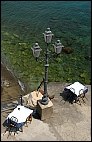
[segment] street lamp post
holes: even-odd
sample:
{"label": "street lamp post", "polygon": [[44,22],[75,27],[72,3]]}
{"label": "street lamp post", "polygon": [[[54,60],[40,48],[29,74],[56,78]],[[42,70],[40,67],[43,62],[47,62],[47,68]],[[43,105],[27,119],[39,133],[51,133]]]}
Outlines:
{"label": "street lamp post", "polygon": [[[47,86],[48,82],[48,66],[49,68],[48,60],[49,56],[48,58],[49,53],[49,49],[48,48],[50,42],[51,44],[52,37],[53,35],[50,29],[51,28],[46,28],[48,29],[44,32],[46,33],[43,33],[46,44],[47,44],[45,54],[45,71],[44,86],[44,94],[42,98],[41,102],[43,105],[47,105],[49,101],[48,98]],[[39,43],[35,43],[35,44],[32,49],[34,57],[36,57],[36,62],[40,54],[41,49],[42,50],[38,44]],[[54,43],[56,44],[53,44],[54,48],[56,54],[60,54],[62,50],[62,47],[65,47],[61,44],[60,40],[56,40],[58,41]]]}

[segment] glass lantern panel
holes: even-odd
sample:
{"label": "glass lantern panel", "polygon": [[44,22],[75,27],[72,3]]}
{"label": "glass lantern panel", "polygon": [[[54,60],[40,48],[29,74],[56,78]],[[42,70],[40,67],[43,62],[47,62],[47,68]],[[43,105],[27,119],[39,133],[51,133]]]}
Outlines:
{"label": "glass lantern panel", "polygon": [[40,50],[35,50],[33,53],[34,57],[39,57],[40,53]]}
{"label": "glass lantern panel", "polygon": [[56,50],[55,50],[57,54],[61,53],[62,49],[61,45],[60,47],[56,47]]}
{"label": "glass lantern panel", "polygon": [[47,35],[45,34],[44,33],[44,38],[46,43],[51,43],[52,38],[52,34]]}

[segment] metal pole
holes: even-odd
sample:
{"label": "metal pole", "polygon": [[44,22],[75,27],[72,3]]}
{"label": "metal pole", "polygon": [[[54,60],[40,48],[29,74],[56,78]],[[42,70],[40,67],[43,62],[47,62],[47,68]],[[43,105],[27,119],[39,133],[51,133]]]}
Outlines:
{"label": "metal pole", "polygon": [[48,105],[48,94],[47,90],[48,76],[48,66],[49,68],[48,59],[48,53],[49,55],[48,48],[48,42],[47,44],[45,56],[45,73],[44,86],[44,95],[42,99],[42,104],[46,105],[47,103]]}
{"label": "metal pole", "polygon": [[45,74],[44,87],[44,96],[48,97],[46,96],[48,96],[47,89],[48,77],[48,65],[49,67],[48,60],[48,44],[47,42],[46,55],[44,56],[46,56],[45,60],[46,58],[45,63]]}
{"label": "metal pole", "polygon": [[21,99],[20,97],[21,103],[21,105],[23,105],[22,100],[22,93],[21,95]]}

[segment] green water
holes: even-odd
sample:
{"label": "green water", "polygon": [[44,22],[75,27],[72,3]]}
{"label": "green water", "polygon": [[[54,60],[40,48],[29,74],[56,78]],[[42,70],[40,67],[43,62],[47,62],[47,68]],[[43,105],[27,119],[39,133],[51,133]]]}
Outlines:
{"label": "green water", "polygon": [[[5,54],[9,61],[13,69],[16,73],[18,78],[21,78],[25,82],[29,83],[30,88],[36,87],[42,79],[44,75],[44,64],[35,61],[32,54],[31,47],[37,41],[44,52],[45,45],[42,33],[46,30],[47,27],[50,27],[54,35],[52,42],[53,43],[58,39],[60,39],[62,43],[65,47],[70,47],[74,49],[74,53],[70,54],[61,53],[61,55],[55,59],[51,61],[49,60],[50,65],[49,68],[48,80],[51,81],[69,82],[80,81],[81,83],[90,84],[91,82],[91,62],[89,58],[91,50],[91,1],[2,1],[1,6],[1,37],[2,41],[1,44],[2,46],[1,51]],[[53,51],[52,44],[48,48]],[[41,56],[42,58],[43,56],[42,51]],[[18,43],[22,43],[21,45]]]}

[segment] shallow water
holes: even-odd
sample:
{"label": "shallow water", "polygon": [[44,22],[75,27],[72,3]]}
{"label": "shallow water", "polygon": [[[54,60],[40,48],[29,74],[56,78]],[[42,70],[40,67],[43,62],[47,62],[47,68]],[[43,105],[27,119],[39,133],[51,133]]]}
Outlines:
{"label": "shallow water", "polygon": [[[78,79],[82,80],[83,83],[86,82],[90,83],[90,69],[91,71],[90,61],[85,60],[85,56],[89,56],[90,54],[91,46],[90,42],[91,36],[91,5],[90,1],[35,1],[2,1],[1,6],[1,22],[2,40],[2,44],[3,52],[5,52],[12,61],[12,64],[16,65],[16,70],[18,75],[18,72],[29,81],[29,87],[30,85],[31,87],[30,82],[32,82],[32,77],[34,81],[35,79],[35,75],[38,79],[39,75],[43,78],[42,74],[39,73],[42,72],[42,69],[33,68],[33,67],[35,63],[32,64],[32,60],[30,59],[32,54],[29,51],[29,49],[34,42],[38,42],[40,43],[42,48],[44,48],[43,40],[42,38],[42,34],[45,30],[49,26],[54,34],[54,36],[53,41],[59,38],[63,44],[67,47],[68,46],[74,48],[74,52],[73,57],[71,56],[67,56],[62,54],[62,58],[60,61],[60,65],[59,63],[56,67],[57,62],[50,68],[49,69],[50,73],[49,73],[52,77],[52,72],[53,70],[53,75],[56,78],[52,81],[57,81],[57,72],[62,80],[58,80],[60,81],[66,81],[64,80],[63,80],[65,76],[68,76],[64,79],[68,79],[70,81],[74,81]],[[23,50],[23,54],[21,53],[20,48],[18,44],[18,42],[25,42],[28,49],[24,51]],[[39,71],[37,75],[35,70]],[[54,69],[55,68],[57,68],[57,71]],[[15,36],[13,34],[18,35],[14,37]],[[66,69],[68,70],[70,71],[66,71]],[[77,70],[76,74],[75,70]],[[80,75],[82,76],[80,79]],[[70,45],[68,43],[69,41]],[[14,51],[16,52],[11,52]],[[66,75],[68,74],[69,76]]]}

